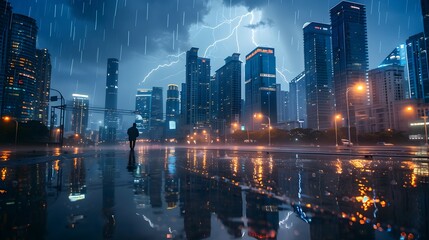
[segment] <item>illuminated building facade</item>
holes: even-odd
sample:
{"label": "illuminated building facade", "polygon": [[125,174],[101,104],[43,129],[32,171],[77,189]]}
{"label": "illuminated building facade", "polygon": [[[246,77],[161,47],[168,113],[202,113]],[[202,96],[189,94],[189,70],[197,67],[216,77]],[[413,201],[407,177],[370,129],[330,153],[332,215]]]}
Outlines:
{"label": "illuminated building facade", "polygon": [[9,2],[8,2],[4,0],[0,0],[0,56],[0,116],[2,111],[1,105],[2,106],[3,95],[4,85],[6,82],[4,81],[5,77],[5,73],[7,64],[6,65],[7,58],[8,40],[10,25],[12,14],[12,9]]}
{"label": "illuminated building facade", "polygon": [[421,0],[421,6],[424,24],[424,33],[427,39],[429,38],[429,1],[425,0]]}
{"label": "illuminated building facade", "polygon": [[152,99],[152,90],[148,89],[139,89],[137,90],[136,99],[136,106],[135,110],[137,111],[138,115],[137,120],[136,118],[137,129],[138,127],[140,133],[146,133],[150,130],[151,124],[151,120],[150,122],[151,117]]}
{"label": "illuminated building facade", "polygon": [[225,65],[220,68],[216,71],[216,80],[218,87],[218,98],[217,105],[216,109],[218,110],[217,114],[217,118],[222,121],[225,120],[226,126],[230,126],[233,122],[240,122],[241,104],[241,65],[242,63],[239,58],[240,54],[235,53],[225,59]]}
{"label": "illuminated building facade", "polygon": [[35,67],[36,63],[36,39],[38,30],[35,19],[19,14],[13,14],[12,19],[7,52],[6,82],[4,83],[2,109],[2,116],[11,116],[18,121],[28,121],[34,119],[35,112],[36,88],[36,71]]}
{"label": "illuminated building facade", "polygon": [[407,48],[407,57],[409,77],[410,91],[410,99],[423,99],[425,103],[429,102],[429,73],[427,53],[424,34],[423,33],[419,33],[408,38],[406,42]]}
{"label": "illuminated building facade", "polygon": [[273,48],[258,47],[246,56],[245,75],[245,106],[247,115],[246,118],[248,126],[255,126],[253,123],[253,114],[260,113],[271,118],[271,124],[277,123],[277,108],[276,85],[276,62],[275,53]]}
{"label": "illuminated building facade", "polygon": [[151,114],[151,118],[150,120],[151,124],[151,128],[150,139],[154,140],[161,141],[164,131],[164,120],[163,99],[163,88],[161,87],[153,87],[152,89]]}
{"label": "illuminated building facade", "polygon": [[210,95],[209,91],[210,79],[210,72],[211,68],[210,63],[210,59],[198,57],[198,48],[191,48],[186,55],[186,124],[190,125],[190,127],[194,129],[207,127],[210,119]]}
{"label": "illuminated building facade", "polygon": [[330,25],[318,23],[311,22],[313,23],[306,23],[303,28],[304,34],[304,49],[306,96],[307,126],[312,129],[323,130],[331,128],[333,103],[332,100],[332,58],[331,35]]}
{"label": "illuminated building facade", "polygon": [[72,111],[71,120],[72,126],[72,130],[75,134],[84,135],[87,128],[88,128],[89,110],[89,95],[73,94]]}
{"label": "illuminated building facade", "polygon": [[337,113],[342,115],[347,122],[353,127],[356,123],[357,109],[368,105],[369,95],[349,93],[349,107],[350,119],[347,119],[347,104],[346,93],[348,88],[360,83],[367,85],[368,55],[367,30],[366,13],[366,7],[361,4],[343,1],[331,9],[330,13],[332,32],[333,66],[333,78],[336,109]]}
{"label": "illuminated building facade", "polygon": [[106,111],[104,116],[105,136],[105,141],[110,142],[114,142],[116,139],[116,130],[118,127],[118,117],[116,112],[117,108],[118,86],[119,62],[120,60],[113,58],[108,59],[107,67],[106,88],[105,103],[105,107]]}
{"label": "illuminated building facade", "polygon": [[177,85],[171,84],[169,85],[168,86],[167,92],[166,109],[166,118],[167,130],[166,132],[167,138],[175,138],[176,136],[177,123],[179,119],[179,109],[180,105],[179,94],[179,89]]}
{"label": "illuminated building facade", "polygon": [[37,95],[35,108],[36,112],[34,119],[41,122],[47,126],[48,124],[48,112],[50,91],[51,79],[51,72],[52,68],[50,55],[47,49],[36,49],[36,82],[37,86],[36,93]]}

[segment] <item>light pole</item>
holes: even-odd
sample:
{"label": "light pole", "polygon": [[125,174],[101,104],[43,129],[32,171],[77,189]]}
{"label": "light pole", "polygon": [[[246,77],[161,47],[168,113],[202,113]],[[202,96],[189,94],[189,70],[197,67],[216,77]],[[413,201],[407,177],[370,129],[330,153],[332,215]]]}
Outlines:
{"label": "light pole", "polygon": [[335,133],[336,147],[338,147],[338,135],[337,131],[338,133],[337,126],[337,118],[338,120],[341,116],[339,114],[335,116],[335,121],[334,119],[335,127]]}
{"label": "light pole", "polygon": [[348,134],[348,139],[349,143],[352,143],[351,139],[351,135],[350,131],[351,131],[350,119],[349,102],[349,91],[353,89],[354,88],[359,91],[361,91],[363,90],[363,86],[359,84],[359,85],[352,87],[348,87],[346,91],[346,96],[347,112],[347,116]]}
{"label": "light pole", "polygon": [[12,117],[7,116],[3,118],[5,119],[3,120],[7,121],[11,121],[11,120],[15,121],[15,142],[14,140],[15,145],[17,145],[17,141],[18,135],[17,136],[18,130],[18,121],[15,119],[10,118]]}
{"label": "light pole", "polygon": [[[60,96],[61,105],[60,108],[60,140],[59,138],[61,148],[63,146],[64,128],[65,109],[66,105],[65,104],[65,100],[61,92],[55,89],[51,88],[49,89],[52,91],[53,91],[57,92]],[[54,115],[55,115],[53,111],[55,107],[51,107],[51,132],[53,131],[54,119]],[[51,97],[51,101],[55,101],[57,100],[57,96],[53,97]]]}
{"label": "light pole", "polygon": [[271,146],[271,133],[270,135],[271,129],[271,122],[270,117],[262,114],[254,114],[254,118],[260,118],[264,117],[268,118],[268,126],[269,140],[269,144],[267,145]]}

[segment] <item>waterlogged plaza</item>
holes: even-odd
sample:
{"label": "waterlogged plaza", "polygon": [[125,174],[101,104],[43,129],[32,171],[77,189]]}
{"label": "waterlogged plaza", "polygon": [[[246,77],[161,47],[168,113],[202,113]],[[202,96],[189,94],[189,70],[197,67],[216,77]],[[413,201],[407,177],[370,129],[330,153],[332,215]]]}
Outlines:
{"label": "waterlogged plaza", "polygon": [[330,239],[429,239],[429,175],[427,159],[421,158],[358,157],[351,155],[300,154],[249,149],[240,151],[232,150],[155,146],[151,147],[141,147],[132,152],[124,149],[82,150],[76,149],[27,158],[14,155],[7,151],[2,152],[0,188],[0,239]]}

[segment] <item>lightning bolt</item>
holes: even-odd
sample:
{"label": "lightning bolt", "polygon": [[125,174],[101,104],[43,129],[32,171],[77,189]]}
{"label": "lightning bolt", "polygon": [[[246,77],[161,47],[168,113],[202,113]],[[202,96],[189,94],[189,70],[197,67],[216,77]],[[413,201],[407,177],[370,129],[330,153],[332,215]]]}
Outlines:
{"label": "lightning bolt", "polygon": [[[209,50],[210,49],[214,47],[219,43],[227,40],[230,39],[241,25],[242,22],[244,18],[250,15],[254,16],[253,15],[253,11],[246,14],[240,16],[237,25],[236,24],[229,35],[221,39],[215,40],[212,44],[207,47],[204,53],[204,57],[206,57]],[[238,43],[238,39],[237,41],[237,45],[239,45]]]}
{"label": "lightning bolt", "polygon": [[[230,32],[230,34],[222,39],[214,40],[214,42],[207,47],[204,53],[204,57],[206,57],[209,50],[214,47],[219,43],[227,40],[231,38],[235,33],[235,37],[237,48],[237,52],[240,52],[240,47],[238,33],[238,29],[242,24],[244,18],[251,16],[250,24],[253,24],[255,17],[254,12],[252,11],[243,15],[237,16],[231,19],[227,19],[220,23],[214,26],[202,25],[201,26],[198,31],[194,36],[198,35],[203,29],[208,29],[214,31],[218,29],[227,24],[231,25],[238,20],[238,22]],[[160,69],[169,67],[180,62],[181,58],[186,52],[183,52],[177,55],[169,55],[168,58],[175,58],[175,60],[165,64],[161,64],[149,71],[143,79],[140,84],[144,83],[152,74],[156,72]],[[255,40],[255,29],[251,29],[252,38],[252,42],[255,46],[259,46],[258,45]],[[177,75],[175,74],[170,76]],[[169,77],[165,77],[165,79]],[[214,37],[214,32],[213,35]]]}
{"label": "lightning bolt", "polygon": [[[252,28],[251,30],[252,36],[252,43],[257,47],[258,45],[255,39],[255,29]],[[254,14],[252,10],[251,14],[252,18],[251,16],[250,24],[253,24],[254,20]]]}
{"label": "lightning bolt", "polygon": [[152,69],[144,78],[140,84],[144,83],[152,74],[162,68],[170,67],[171,66],[179,62],[182,55],[186,54],[186,52],[183,52],[177,55],[169,55],[169,57],[173,57],[178,59],[177,60],[164,64],[159,65],[155,68]]}
{"label": "lightning bolt", "polygon": [[286,83],[289,83],[289,81],[287,80],[285,75],[277,68],[276,69],[276,70],[282,77]]}

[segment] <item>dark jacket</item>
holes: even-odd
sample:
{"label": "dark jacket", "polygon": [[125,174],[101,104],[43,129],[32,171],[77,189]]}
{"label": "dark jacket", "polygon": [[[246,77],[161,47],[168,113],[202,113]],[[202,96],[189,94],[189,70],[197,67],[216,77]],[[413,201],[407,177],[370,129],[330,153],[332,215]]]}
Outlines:
{"label": "dark jacket", "polygon": [[129,140],[137,140],[135,139],[139,136],[139,132],[137,128],[135,127],[130,127],[127,131],[128,137],[129,135]]}

